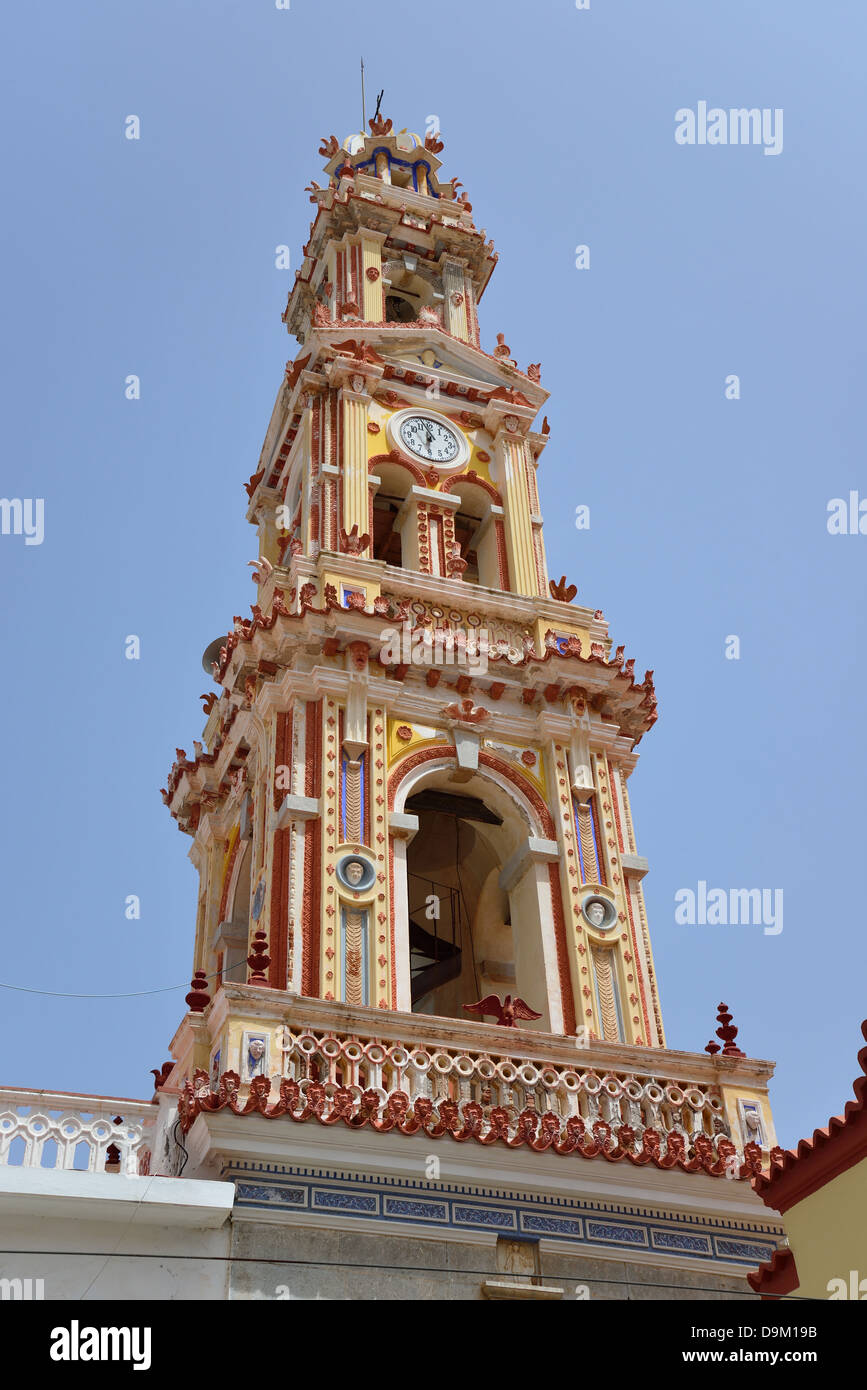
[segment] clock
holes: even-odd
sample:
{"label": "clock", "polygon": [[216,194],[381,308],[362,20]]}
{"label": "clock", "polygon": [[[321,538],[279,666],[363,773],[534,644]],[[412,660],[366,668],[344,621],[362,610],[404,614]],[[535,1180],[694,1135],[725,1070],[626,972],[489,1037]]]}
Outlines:
{"label": "clock", "polygon": [[469,458],[469,444],[465,437],[448,419],[433,413],[410,408],[400,411],[388,421],[388,432],[392,443],[409,456],[439,470],[453,471],[464,466]]}
{"label": "clock", "polygon": [[401,423],[399,431],[401,440],[406,448],[413,454],[427,462],[443,464],[447,465],[455,461],[459,451],[459,441],[454,431],[434,417],[419,415],[407,415]]}

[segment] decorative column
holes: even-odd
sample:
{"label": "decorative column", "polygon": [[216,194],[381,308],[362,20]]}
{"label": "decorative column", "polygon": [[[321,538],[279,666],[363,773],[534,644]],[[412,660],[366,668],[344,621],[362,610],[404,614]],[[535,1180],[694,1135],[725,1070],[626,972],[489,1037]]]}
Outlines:
{"label": "decorative column", "polygon": [[409,901],[407,869],[407,850],[419,827],[419,818],[412,813],[392,811],[388,818],[388,836],[391,870],[389,877],[393,885],[392,922],[392,975],[394,980],[393,1007],[401,1011],[410,1012],[412,1008],[411,989]]}
{"label": "decorative column", "polygon": [[472,341],[469,326],[465,265],[464,261],[443,258],[442,271],[444,298],[444,312],[445,326],[448,332],[466,342]]}
{"label": "decorative column", "polygon": [[626,781],[626,777],[631,768],[622,768],[609,761],[609,780],[610,804],[619,846],[625,904],[633,946],[636,968],[644,1010],[646,1029],[645,1041],[650,1045],[665,1046],[665,1041],[649,932],[641,882],[649,867],[647,861],[636,852]]}
{"label": "decorative column", "polygon": [[569,719],[558,711],[546,710],[539,714],[537,722],[539,737],[544,740],[543,753],[544,765],[553,770],[553,785],[556,793],[547,800],[554,819],[558,844],[560,849],[559,865],[550,865],[553,889],[553,877],[558,876],[564,911],[564,929],[566,940],[573,1020],[573,1027],[593,1028],[593,994],[590,984],[590,963],[587,946],[585,924],[581,908],[579,861],[576,831],[572,810],[572,800],[568,783],[567,744],[569,733]]}
{"label": "decorative column", "polygon": [[508,567],[505,561],[505,549],[503,532],[504,508],[492,503],[481,520],[474,536],[472,547],[476,552],[478,559],[479,584],[485,587],[504,590],[508,590]]}
{"label": "decorative column", "polygon": [[503,497],[505,516],[506,543],[512,592],[530,596],[538,594],[539,583],[529,495],[528,491],[524,442],[518,431],[518,420],[516,416],[507,415],[503,419],[494,440],[495,478]]}
{"label": "decorative column", "polygon": [[454,544],[454,514],[460,505],[461,498],[456,494],[445,493],[413,485],[406,496],[394,523],[401,536],[402,558],[404,568],[430,574],[450,576],[451,548]]}
{"label": "decorative column", "polygon": [[564,979],[558,959],[555,919],[551,909],[553,888],[551,870],[560,860],[560,848],[557,841],[529,836],[515,850],[501,869],[498,886],[509,896],[512,920],[523,922],[523,931],[514,935],[514,958],[516,979],[541,1013],[539,1027],[545,1032],[563,1033],[566,1027],[565,1016],[571,1012],[571,998],[563,996],[569,973],[567,966]]}
{"label": "decorative column", "polygon": [[[331,789],[336,786],[336,817],[327,808],[323,873],[325,909],[325,945],[323,955],[323,996],[358,1004],[391,1007],[393,979],[389,941],[386,864],[384,719],[382,706],[370,702],[369,648],[358,640],[348,645],[346,702],[343,709],[329,699],[326,720],[326,798],[332,802]],[[331,756],[332,738],[339,747],[336,769]]]}
{"label": "decorative column", "polygon": [[387,860],[388,842],[386,815],[386,783],[388,771],[385,747],[385,710],[381,705],[373,704],[371,727],[370,792],[371,820],[371,846],[376,868],[376,879],[372,904],[372,923],[374,996],[377,1006],[384,1009],[396,1007],[397,978],[393,944],[388,931],[389,915]]}
{"label": "decorative column", "polygon": [[381,246],[386,237],[384,233],[378,234],[367,231],[361,240],[362,258],[362,289],[363,301],[362,308],[365,321],[373,323],[380,323],[385,319],[381,259]]}
{"label": "decorative column", "polygon": [[543,534],[543,519],[541,514],[536,473],[537,461],[530,447],[529,441],[524,439],[524,464],[530,507],[530,517],[535,569],[537,584],[536,592],[542,597],[548,598],[548,576]]}
{"label": "decorative column", "polygon": [[[269,984],[271,988],[284,989],[288,988],[288,965],[290,951],[294,945],[294,939],[290,940],[289,912],[291,848],[291,827],[273,828],[270,861],[269,947],[270,955]],[[273,737],[273,776],[271,784],[271,806],[266,808],[267,813],[279,810],[285,793],[280,785],[285,781],[284,768],[289,770],[293,737],[291,711],[276,713]],[[257,911],[258,903],[254,900],[251,911],[251,931],[255,932],[262,924]],[[251,881],[255,883],[255,873]]]}
{"label": "decorative column", "polygon": [[358,536],[367,532],[369,515],[368,496],[367,430],[369,397],[364,390],[364,376],[352,376],[349,388],[344,386],[339,393],[342,428],[342,528],[349,534],[356,525]]}
{"label": "decorative column", "polygon": [[318,902],[319,886],[318,848],[321,828],[320,816],[317,724],[319,706],[298,701],[286,714],[276,716],[288,721],[292,736],[287,736],[286,725],[277,741],[285,755],[285,764],[275,756],[274,810],[270,819],[275,841],[278,834],[285,835],[283,855],[286,913],[286,988],[298,993],[315,993],[310,984],[308,964],[315,930],[318,940],[319,922],[312,917],[312,903]]}

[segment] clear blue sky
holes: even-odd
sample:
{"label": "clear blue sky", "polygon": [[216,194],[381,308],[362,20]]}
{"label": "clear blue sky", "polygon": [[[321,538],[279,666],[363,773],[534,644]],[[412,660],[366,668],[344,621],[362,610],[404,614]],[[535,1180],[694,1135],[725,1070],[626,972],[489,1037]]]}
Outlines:
{"label": "clear blue sky", "polygon": [[[2,535],[4,981],[57,991],[142,990],[189,981],[197,880],[159,793],[175,750],[201,734],[202,651],[255,597],[246,563],[255,554],[242,485],[254,468],[285,359],[298,350],[279,322],[291,273],[274,268],[274,246],[288,242],[296,265],[312,211],[303,185],[321,173],[319,138],[359,127],[358,56],[398,128],[441,119],[445,176],[459,176],[501,257],[480,316],[487,348],[502,330],[520,363],[542,360],[552,434],[540,474],[550,571],[579,583],[579,601],[602,608],[640,673],[654,667],[661,710],[631,785],[639,846],[652,865],[645,885],[668,1040],[673,1048],[703,1049],[721,998],[732,1006],[745,1050],[779,1063],[772,1091],[781,1138],[789,1144],[841,1109],[850,1092],[867,1000],[859,877],[864,847],[864,536],[828,536],[827,500],[867,486],[864,458],[865,12],[853,4],[739,0],[711,8],[688,0],[519,4],[507,0],[400,7],[400,23],[355,4],[260,0],[152,0],[149,4],[45,1],[6,13],[3,110],[4,450],[0,495],[45,498],[44,544]],[[143,1096],[183,1010],[184,990],[130,1001],[65,1001],[0,991],[4,1082]],[[675,111],[698,104],[784,109],[784,152],[676,144]],[[783,888],[785,928],[677,926],[673,895],[702,879],[714,886]],[[123,398],[128,373],[142,378],[141,401]],[[124,638],[141,636],[141,661],[124,659]],[[590,270],[573,268],[577,243],[591,246]],[[724,399],[727,374],[741,376],[741,400]],[[591,506],[590,531],[571,524],[578,504]],[[726,635],[741,637],[741,660],[724,659]],[[141,921],[124,918],[129,893],[141,895]],[[141,117],[141,140],[123,138],[127,115]]]}

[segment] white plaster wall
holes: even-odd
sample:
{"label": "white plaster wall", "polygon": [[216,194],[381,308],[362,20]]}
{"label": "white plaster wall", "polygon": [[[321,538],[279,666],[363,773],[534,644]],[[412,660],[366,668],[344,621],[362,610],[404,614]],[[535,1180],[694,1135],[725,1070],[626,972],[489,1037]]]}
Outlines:
{"label": "white plaster wall", "polygon": [[[227,1296],[229,1223],[214,1232],[151,1226],[118,1230],[116,1223],[30,1217],[0,1220],[0,1278],[43,1279],[45,1300],[77,1301],[120,1300],[224,1300]],[[213,1256],[211,1260],[178,1258],[182,1255]],[[29,1254],[6,1254],[5,1251],[34,1251]]]}
{"label": "white plaster wall", "polygon": [[128,1178],[118,1175],[3,1167],[0,1171],[0,1279],[43,1280],[45,1300],[150,1300],[223,1299],[227,1298],[232,1184],[167,1178]]}

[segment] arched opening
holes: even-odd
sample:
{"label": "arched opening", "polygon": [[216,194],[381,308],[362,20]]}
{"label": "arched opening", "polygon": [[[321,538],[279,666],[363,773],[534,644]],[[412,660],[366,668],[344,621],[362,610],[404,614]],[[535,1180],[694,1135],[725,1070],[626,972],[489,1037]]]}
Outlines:
{"label": "arched opening", "polygon": [[375,465],[380,484],[373,498],[372,557],[392,566],[403,567],[403,540],[398,522],[413,481],[411,474],[401,465],[385,463]]}
{"label": "arched opening", "polygon": [[386,296],[385,306],[387,323],[406,323],[417,319],[417,305],[409,298],[403,295],[391,293]]}
{"label": "arched opening", "polygon": [[396,525],[403,499],[378,492],[373,499],[373,533],[372,550],[373,558],[398,567],[402,566],[402,544],[400,532]]}
{"label": "arched opening", "polygon": [[278,510],[278,514],[284,524],[276,527],[277,547],[277,559],[280,564],[287,564],[291,558],[292,541],[304,543],[303,500],[302,492],[304,479],[303,461],[300,456],[286,490],[282,511]]}
{"label": "arched opening", "polygon": [[462,577],[464,583],[479,584],[489,587],[499,587],[500,578],[495,531],[490,524],[492,497],[490,490],[469,479],[454,479],[449,488],[462,499],[454,516],[455,538],[461,549],[461,556],[468,563]]}
{"label": "arched opening", "polygon": [[393,186],[408,189],[413,188],[413,172],[411,167],[400,164],[395,161],[391,164],[390,171],[391,182]]}
{"label": "arched opening", "polygon": [[386,295],[385,304],[386,322],[404,323],[418,320],[421,308],[430,307],[441,288],[441,282],[438,278],[434,281],[419,273],[419,257],[407,253],[402,258],[389,260],[383,267],[383,281]]}
{"label": "arched opening", "polygon": [[525,807],[502,780],[481,771],[468,775],[450,763],[412,777],[402,809],[418,818],[418,828],[403,855],[395,861],[395,892],[405,895],[405,908],[401,913],[408,963],[410,1007],[416,1012],[468,1021],[482,1021],[464,1008],[490,995],[521,997],[542,1016],[534,1027],[551,1028],[550,987],[551,951],[543,920],[550,917],[550,887],[546,866],[521,860],[530,837],[539,833]]}
{"label": "arched opening", "polygon": [[234,882],[230,890],[226,919],[219,925],[215,944],[216,964],[222,979],[237,983],[245,982],[251,906],[251,886],[252,840],[247,840],[240,847],[233,872]]}
{"label": "arched opening", "polygon": [[479,564],[478,553],[474,544],[474,540],[478,527],[478,521],[473,517],[460,510],[454,514],[455,541],[460,547],[461,557],[466,563],[466,568],[462,574],[462,581],[466,584],[479,584]]}
{"label": "arched opening", "polygon": [[407,810],[418,816],[419,830],[408,850],[407,871],[410,961],[412,1005],[415,1011],[453,1017],[466,1017],[462,1006],[479,1000],[487,991],[481,987],[493,972],[509,979],[515,972],[508,896],[499,886],[500,863],[497,851],[485,834],[485,827],[502,826],[502,819],[478,798],[451,791],[427,789],[408,799]]}

